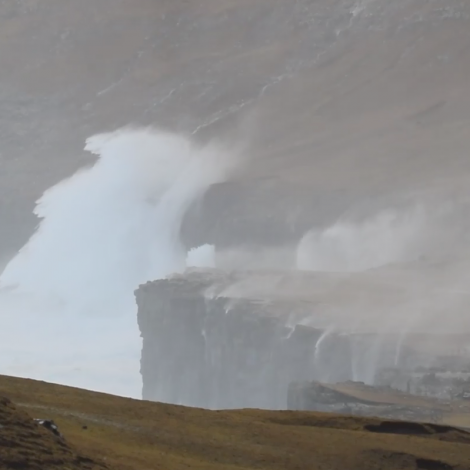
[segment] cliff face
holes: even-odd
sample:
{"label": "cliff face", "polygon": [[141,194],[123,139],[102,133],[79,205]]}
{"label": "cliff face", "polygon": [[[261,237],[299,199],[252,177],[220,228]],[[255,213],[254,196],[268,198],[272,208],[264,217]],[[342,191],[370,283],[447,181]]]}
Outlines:
{"label": "cliff face", "polygon": [[[293,381],[313,379],[317,373],[316,346],[323,333],[323,329],[293,324],[289,326],[286,317],[290,306],[281,306],[284,315],[278,316],[279,310],[268,303],[250,299],[236,299],[224,297],[211,297],[206,294],[215,280],[206,274],[194,274],[187,279],[158,281],[144,285],[137,291],[138,319],[143,339],[141,370],[143,378],[143,398],[148,399],[214,409],[247,407],[275,409],[286,409],[288,385]],[[351,364],[340,357],[350,357],[349,342],[339,335],[331,345],[337,352],[328,363],[333,381],[345,380],[351,376]]]}
{"label": "cliff face", "polygon": [[329,222],[347,210],[374,199],[377,204],[391,204],[396,192],[448,190],[467,185],[469,172],[468,143],[470,68],[470,4],[459,0],[299,0],[250,0],[151,1],[147,0],[22,0],[0,2],[0,118],[1,130],[0,175],[0,255],[20,248],[37,223],[31,213],[33,202],[49,186],[91,161],[81,151],[86,136],[131,123],[151,124],[187,133],[202,141],[213,136],[248,137],[252,157],[243,174],[233,182],[216,186],[208,193],[201,208],[183,227],[188,246],[210,241],[222,246],[243,243],[281,243],[298,239],[307,229]]}
{"label": "cliff face", "polygon": [[[355,308],[354,299],[344,294],[353,288],[344,279],[306,273],[232,272],[198,270],[142,285],[136,292],[139,325],[143,341],[141,364],[144,399],[209,408],[233,408],[250,407],[276,409],[286,409],[289,384],[296,382],[318,381],[332,383],[354,380],[420,393],[411,379],[420,366],[426,378],[440,362],[444,375],[453,370],[456,375],[469,364],[464,356],[443,366],[447,354],[445,346],[467,341],[469,335],[421,334],[404,334],[380,330],[380,325],[384,320],[377,305],[360,303],[362,308],[373,313],[365,322],[368,332],[359,328],[360,317],[352,317]],[[423,393],[448,399],[447,382],[435,390],[423,380]],[[377,273],[372,273],[376,280],[373,290],[383,302]],[[398,294],[394,287],[390,293],[397,298]],[[357,326],[351,330],[351,322]]]}
{"label": "cliff face", "polygon": [[[436,332],[425,318],[416,331],[403,331],[403,320],[409,312],[393,309],[394,302],[400,305],[401,299],[397,285],[389,285],[386,268],[354,277],[300,272],[227,272],[216,270],[194,270],[162,280],[147,283],[137,290],[138,320],[143,342],[141,365],[144,399],[209,408],[239,408],[246,407],[285,409],[288,405],[289,384],[315,381],[332,384],[347,381],[359,381],[372,385],[390,387],[405,392],[449,399],[466,391],[470,359],[463,353],[452,355],[458,344],[468,344],[468,335],[462,323],[460,333]],[[363,296],[355,296],[371,275],[375,281],[365,301]],[[386,305],[390,308],[397,329],[383,314]],[[460,313],[449,311],[449,320]],[[390,329],[382,327],[386,320]]]}

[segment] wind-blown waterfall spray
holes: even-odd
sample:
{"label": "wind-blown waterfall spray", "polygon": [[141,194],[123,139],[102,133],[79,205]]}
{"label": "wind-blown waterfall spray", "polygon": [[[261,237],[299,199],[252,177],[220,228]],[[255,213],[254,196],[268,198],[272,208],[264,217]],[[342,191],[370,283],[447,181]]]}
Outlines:
{"label": "wind-blown waterfall spray", "polygon": [[355,223],[347,221],[340,221],[324,230],[312,230],[303,237],[297,249],[297,265],[299,269],[318,271],[338,271],[357,272],[391,263],[405,261],[416,255],[416,251],[409,249],[420,237],[427,221],[423,208],[418,207],[413,210],[403,213],[392,211],[385,211],[380,213],[375,217],[360,223]]}
{"label": "wind-blown waterfall spray", "polygon": [[186,261],[187,267],[204,268],[215,268],[215,247],[212,245],[206,244],[197,248],[191,249],[187,254]]}
{"label": "wind-blown waterfall spray", "polygon": [[[468,295],[463,286],[468,285],[469,260],[468,255],[469,232],[466,215],[466,200],[415,204],[405,210],[384,210],[370,218],[359,222],[345,217],[326,229],[314,229],[305,234],[297,248],[297,267],[302,270],[323,273],[327,272],[337,279],[337,285],[331,284],[322,295],[322,303],[328,297],[332,311],[331,322],[334,327],[351,331],[351,357],[343,357],[344,362],[351,362],[351,379],[373,384],[378,370],[385,367],[410,367],[410,342],[415,334],[434,331],[447,332],[469,331],[469,323],[466,319],[464,300]],[[317,344],[315,357],[316,371],[326,355],[319,348],[330,332],[325,329]],[[329,355],[339,356],[344,353],[333,348],[328,351]],[[317,379],[328,380],[325,374],[317,374]]]}
{"label": "wind-blown waterfall spray", "polygon": [[189,206],[213,184],[225,180],[239,160],[218,143],[198,146],[181,136],[152,129],[125,128],[111,133],[96,135],[87,140],[85,149],[99,156],[95,165],[79,172],[46,191],[37,204],[35,214],[42,219],[37,231],[25,246],[7,266],[0,278],[0,308],[6,328],[2,328],[0,341],[1,349],[0,372],[38,378],[133,396],[140,396],[140,377],[139,373],[140,341],[136,321],[133,293],[140,283],[186,269],[187,254],[179,238],[180,225]]}
{"label": "wind-blown waterfall spray", "polygon": [[325,377],[323,375],[323,370],[321,369],[321,365],[322,356],[321,358],[322,348],[321,350],[322,345],[329,335],[331,335],[334,331],[334,327],[327,327],[323,332],[318,339],[315,345],[314,352],[314,358],[315,378],[318,380],[325,380]]}

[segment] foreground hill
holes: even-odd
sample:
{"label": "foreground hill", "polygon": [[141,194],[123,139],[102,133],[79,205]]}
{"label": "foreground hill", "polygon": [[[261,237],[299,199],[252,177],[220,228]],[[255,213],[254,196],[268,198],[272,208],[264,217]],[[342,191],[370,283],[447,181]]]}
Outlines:
{"label": "foreground hill", "polygon": [[41,470],[46,469],[51,470],[60,469],[77,470],[81,469],[92,470],[105,470],[106,466],[91,459],[75,452],[63,439],[35,423],[30,416],[16,407],[7,398],[0,398],[0,469],[22,469]]}
{"label": "foreground hill", "polygon": [[[62,468],[105,468],[125,470],[163,469],[168,470],[188,468],[211,469],[300,469],[349,470],[386,469],[462,470],[470,468],[470,434],[450,427],[404,423],[399,425],[371,418],[357,418],[306,412],[274,412],[253,410],[227,411],[216,412],[128,399],[40,382],[1,376],[0,381],[0,396],[7,396],[16,403],[17,409],[5,401],[1,401],[0,456],[0,469],[14,469],[59,468],[50,464],[53,452],[65,456]],[[79,467],[75,454],[42,429],[36,429],[25,413],[33,417],[54,419],[68,442],[81,451],[87,458]],[[8,464],[6,458],[19,443],[18,455],[27,456],[26,448],[38,448],[37,458],[28,462]]]}

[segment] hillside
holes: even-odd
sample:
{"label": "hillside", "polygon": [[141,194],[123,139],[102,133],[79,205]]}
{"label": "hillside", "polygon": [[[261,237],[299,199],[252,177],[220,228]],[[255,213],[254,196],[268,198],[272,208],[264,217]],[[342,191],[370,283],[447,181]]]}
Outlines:
{"label": "hillside", "polygon": [[251,161],[234,181],[212,188],[197,215],[183,226],[187,245],[211,241],[221,245],[295,242],[308,228],[325,224],[354,207],[366,212],[426,193],[446,197],[469,185],[468,137],[470,84],[470,5],[459,0],[302,0],[294,2],[290,0],[159,0],[2,0],[0,4],[0,262],[23,244],[37,224],[31,213],[34,201],[45,189],[91,161],[81,150],[86,136],[132,123],[159,126],[193,135],[199,141],[215,136],[249,139]]}
{"label": "hillside", "polygon": [[4,470],[11,469],[27,469],[44,470],[62,469],[77,470],[81,469],[92,470],[104,470],[107,466],[77,453],[64,441],[33,421],[30,416],[16,407],[7,398],[0,398],[0,469]]}
{"label": "hillside", "polygon": [[[253,410],[227,411],[210,411],[127,399],[39,382],[1,376],[0,381],[0,396],[7,396],[15,402],[18,410],[2,400],[0,410],[0,468],[11,469],[57,468],[49,463],[57,453],[63,460],[63,468],[75,469],[102,468],[125,470],[163,469],[168,470],[188,468],[213,469],[299,469],[350,470],[386,469],[462,470],[470,468],[470,435],[466,432],[443,426],[413,424],[404,422],[399,426],[371,418],[356,418],[316,413],[298,412],[274,412]],[[91,459],[78,466],[75,454],[42,429],[36,429],[25,413],[31,416],[52,419],[57,423],[66,441],[97,462],[93,468]],[[23,459],[27,457],[26,447],[37,452],[28,465],[16,463],[5,466],[6,458],[16,449]]]}

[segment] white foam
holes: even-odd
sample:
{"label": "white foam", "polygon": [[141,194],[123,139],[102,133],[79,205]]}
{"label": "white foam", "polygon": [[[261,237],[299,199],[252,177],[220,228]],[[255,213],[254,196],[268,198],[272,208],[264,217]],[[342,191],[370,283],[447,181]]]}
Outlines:
{"label": "white foam", "polygon": [[403,212],[399,212],[390,210],[384,211],[361,223],[356,223],[341,220],[324,230],[312,230],[303,237],[297,249],[297,267],[302,270],[321,271],[358,272],[392,263],[398,263],[419,257],[419,250],[415,250],[418,242],[423,239],[424,230],[428,222],[424,211],[421,207]]}
{"label": "white foam", "polygon": [[204,268],[216,268],[215,253],[215,249],[214,245],[205,244],[199,247],[191,249],[187,254],[186,263],[187,267]]}
{"label": "white foam", "polygon": [[213,184],[224,180],[236,164],[236,157],[217,143],[199,146],[181,136],[152,129],[125,128],[111,133],[96,135],[87,140],[85,149],[100,156],[95,165],[78,173],[46,191],[37,204],[35,214],[43,219],[37,231],[25,246],[7,266],[0,278],[0,285],[4,290],[0,297],[0,308],[3,326],[0,330],[0,373],[36,378],[129,396],[141,396],[139,366],[141,343],[136,321],[136,311],[133,293],[138,284],[184,270],[186,266],[186,253],[179,239],[180,224],[189,206]]}

